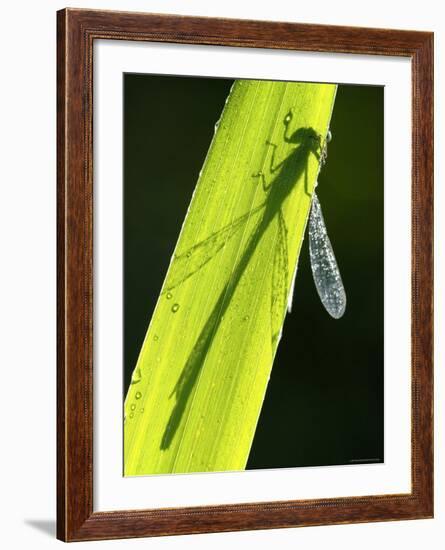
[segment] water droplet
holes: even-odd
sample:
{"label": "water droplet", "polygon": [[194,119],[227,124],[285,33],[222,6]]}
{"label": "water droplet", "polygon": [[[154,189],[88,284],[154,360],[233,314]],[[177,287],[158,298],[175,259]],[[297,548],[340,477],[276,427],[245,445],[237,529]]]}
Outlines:
{"label": "water droplet", "polygon": [[171,311],[174,313],[178,311],[180,306],[178,306],[180,305],[176,303],[172,306]]}
{"label": "water droplet", "polygon": [[131,381],[131,385],[136,384],[140,382],[142,378],[142,373],[140,367],[138,367],[133,373]]}
{"label": "water droplet", "polygon": [[132,404],[130,408],[132,412],[133,411],[136,409],[136,405],[134,404]]}
{"label": "water droplet", "polygon": [[155,334],[153,338],[156,342],[159,338],[158,335]]}
{"label": "water droplet", "polygon": [[169,292],[166,294],[166,298],[169,300],[171,299],[173,295],[171,294],[173,293]]}
{"label": "water droplet", "polygon": [[243,320],[246,321],[250,320],[249,319],[249,316],[247,315],[245,316],[244,316]]}
{"label": "water droplet", "polygon": [[129,416],[131,418],[135,417],[134,416],[134,414],[132,411]]}
{"label": "water droplet", "polygon": [[137,399],[140,399],[142,397],[142,393],[141,392],[137,392],[135,395],[136,400]]}
{"label": "water droplet", "polygon": [[144,412],[144,408],[141,408],[140,411],[142,414]]}

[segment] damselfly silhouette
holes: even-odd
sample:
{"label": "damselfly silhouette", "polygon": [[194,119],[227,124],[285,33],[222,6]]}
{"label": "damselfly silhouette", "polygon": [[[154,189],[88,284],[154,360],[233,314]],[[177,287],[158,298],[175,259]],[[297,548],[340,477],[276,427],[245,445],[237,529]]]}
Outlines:
{"label": "damselfly silhouette", "polygon": [[[267,183],[265,174],[261,171],[252,176],[256,178],[261,178],[264,191],[268,193],[272,186],[281,194],[280,208],[266,208],[276,197],[269,197],[264,202],[184,252],[175,256],[175,269],[164,285],[163,294],[168,293],[190,277],[210,261],[250,219],[260,212],[265,211],[261,221],[252,237],[260,236],[271,220],[271,214],[276,215],[278,223],[278,241],[274,257],[272,307],[272,317],[275,303],[279,304],[286,298],[281,295],[288,292],[288,262],[287,239],[288,232],[282,210],[281,205],[291,189],[284,187],[279,176]],[[314,190],[312,197],[312,202],[308,228],[311,266],[315,284],[322,303],[332,317],[338,318],[343,315],[346,305],[346,296],[338,267],[327,232],[318,198]],[[293,114],[289,112],[284,121],[285,127],[284,142],[299,144],[298,148],[283,161],[277,164],[275,158],[277,145],[269,141],[265,143],[273,148],[270,166],[270,174],[285,173],[294,165],[300,164],[302,159],[306,157],[312,152],[320,162],[321,168],[327,161],[327,144],[333,138],[329,130],[323,144],[320,136],[311,128],[301,128],[288,137],[288,127]],[[288,300],[288,311],[291,311],[294,284],[293,282]],[[305,191],[309,194],[307,180],[305,180]],[[257,239],[252,238],[251,242],[257,243]],[[296,169],[295,180],[299,176]],[[258,229],[263,229],[259,235]]]}
{"label": "damselfly silhouette", "polygon": [[[177,398],[161,443],[161,449],[167,449],[172,441],[186,407],[189,398],[218,328],[230,304],[239,283],[252,257],[268,227],[276,220],[278,225],[278,243],[274,252],[272,275],[271,314],[271,332],[272,342],[275,346],[281,335],[283,320],[289,300],[289,280],[287,239],[288,233],[282,208],[286,199],[296,184],[304,174],[304,191],[311,197],[307,169],[309,157],[312,153],[321,164],[325,163],[327,153],[326,142],[312,127],[301,127],[289,135],[289,128],[293,115],[290,111],[283,120],[284,128],[284,142],[297,145],[288,156],[280,162],[276,162],[276,144],[267,141],[267,146],[272,148],[269,172],[273,177],[269,183],[262,170],[251,177],[260,179],[266,196],[265,200],[255,208],[182,253],[175,255],[172,267],[163,288],[162,294],[168,294],[201,269],[227,244],[248,221],[258,217],[256,224],[238,261],[214,306],[198,337],[172,393]],[[314,243],[314,258],[320,262],[321,269],[314,271],[314,278],[324,282],[316,288],[331,288],[330,278],[326,276],[325,265],[332,265],[331,256],[327,256],[326,239],[320,233],[320,224],[322,219],[312,207],[311,214],[313,230],[317,230],[317,239]],[[325,305],[330,300],[322,300]]]}

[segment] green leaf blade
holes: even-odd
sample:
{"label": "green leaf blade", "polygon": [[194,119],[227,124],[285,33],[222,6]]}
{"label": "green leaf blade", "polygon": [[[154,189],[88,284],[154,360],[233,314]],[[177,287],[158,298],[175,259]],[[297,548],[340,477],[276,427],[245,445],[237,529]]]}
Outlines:
{"label": "green leaf blade", "polygon": [[[336,85],[254,81],[237,81],[231,91],[205,162],[135,369],[125,405],[125,475],[184,472],[238,470],[245,467],[268,382],[286,311],[287,300],[303,237],[319,166],[315,136],[326,136],[336,92]],[[300,130],[300,142],[285,142],[283,121],[291,109],[294,116],[289,124],[288,137]],[[271,162],[274,149],[274,164],[282,166],[271,172]]]}

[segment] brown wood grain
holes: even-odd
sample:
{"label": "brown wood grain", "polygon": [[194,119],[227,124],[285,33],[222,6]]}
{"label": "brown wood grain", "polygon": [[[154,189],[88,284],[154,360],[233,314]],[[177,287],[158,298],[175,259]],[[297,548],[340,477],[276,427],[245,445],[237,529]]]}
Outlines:
{"label": "brown wood grain", "polygon": [[[178,534],[261,529],[312,525],[427,518],[433,516],[433,320],[433,34],[425,32],[174,16],[152,14],[66,9],[57,13],[57,97],[58,257],[57,266],[58,274],[57,485],[57,537],[65,541],[106,539]],[[112,512],[93,512],[93,251],[92,92],[93,42],[97,39],[149,41],[360,54],[369,54],[410,57],[412,62],[412,490],[409,494],[292,501]]]}

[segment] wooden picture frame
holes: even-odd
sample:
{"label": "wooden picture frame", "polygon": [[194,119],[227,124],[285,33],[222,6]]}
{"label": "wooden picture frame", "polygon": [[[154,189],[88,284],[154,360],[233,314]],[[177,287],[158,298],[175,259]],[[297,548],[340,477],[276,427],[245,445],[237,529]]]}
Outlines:
{"label": "wooden picture frame", "polygon": [[[57,490],[57,537],[65,541],[73,541],[277,528],[329,524],[427,518],[433,517],[433,316],[433,33],[424,32],[173,16],[149,14],[65,9],[57,13],[57,90],[58,271]],[[93,512],[93,172],[92,130],[93,126],[93,42],[98,39],[196,44],[408,57],[412,64],[412,332],[411,340],[412,360],[411,493],[307,500],[280,501],[180,508]]]}

